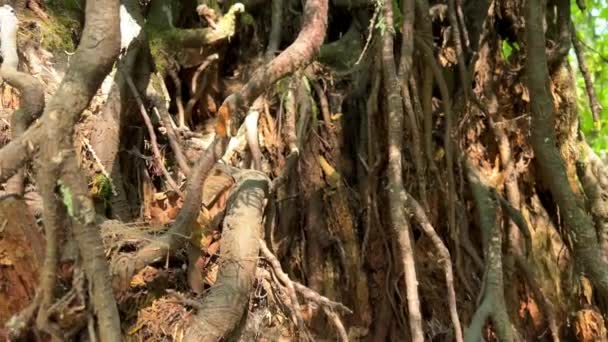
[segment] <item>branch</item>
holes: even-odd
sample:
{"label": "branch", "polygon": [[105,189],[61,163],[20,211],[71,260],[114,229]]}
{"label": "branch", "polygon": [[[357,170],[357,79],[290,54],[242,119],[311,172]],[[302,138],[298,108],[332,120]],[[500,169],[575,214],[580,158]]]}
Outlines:
{"label": "branch", "polygon": [[589,69],[586,60],[580,38],[577,36],[574,24],[570,22],[571,28],[572,42],[578,63],[579,69],[581,71],[587,92],[590,107],[594,123],[599,129],[601,122],[600,115],[602,111],[602,107],[597,97],[594,87]]}
{"label": "branch", "polygon": [[173,179],[171,175],[168,171],[162,159],[162,156],[158,147],[156,136],[153,125],[142,100],[132,79],[128,73],[122,73],[133,95],[137,102],[139,110],[149,133],[152,150],[154,154],[156,163],[161,169],[164,176],[167,182],[172,189],[183,198],[184,196],[180,189],[179,185]]}

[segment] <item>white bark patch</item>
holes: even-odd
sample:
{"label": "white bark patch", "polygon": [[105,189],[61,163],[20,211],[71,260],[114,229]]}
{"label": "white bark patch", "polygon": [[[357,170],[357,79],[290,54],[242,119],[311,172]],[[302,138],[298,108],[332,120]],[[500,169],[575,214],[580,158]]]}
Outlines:
{"label": "white bark patch", "polygon": [[170,5],[166,5],[166,3],[162,8],[163,12],[165,13],[167,17],[167,21],[171,26],[173,25],[172,16],[172,11]]}
{"label": "white bark patch", "polygon": [[18,20],[13,9],[10,5],[5,5],[0,8],[0,49],[3,59],[2,68],[9,67],[16,70],[18,66],[19,58],[18,60],[16,38],[18,26]]}
{"label": "white bark patch", "polygon": [[121,41],[121,50],[126,50],[134,39],[139,36],[142,28],[136,21],[133,17],[127,10],[124,5],[120,5],[120,19]]}
{"label": "white bark patch", "polygon": [[259,117],[259,112],[255,110],[251,110],[247,115],[243,123],[240,127],[235,137],[231,137],[229,141],[228,146],[225,153],[222,158],[225,163],[230,164],[231,160],[236,153],[242,153],[245,149],[248,143],[256,139],[254,143],[258,144],[257,143],[257,124]]}

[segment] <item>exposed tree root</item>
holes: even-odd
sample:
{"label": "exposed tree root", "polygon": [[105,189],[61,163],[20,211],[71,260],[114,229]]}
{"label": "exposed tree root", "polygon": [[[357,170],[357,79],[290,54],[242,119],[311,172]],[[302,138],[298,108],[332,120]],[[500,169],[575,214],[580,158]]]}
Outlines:
{"label": "exposed tree root", "polygon": [[276,52],[278,51],[282,36],[281,31],[282,31],[284,0],[272,0],[272,15],[270,35],[269,36],[266,54],[266,58],[269,59],[273,58]]}
{"label": "exposed tree root", "polygon": [[226,125],[227,133],[224,127],[218,127],[218,133],[223,136],[227,134],[235,135],[250,106],[270,85],[310,63],[317,53],[325,37],[327,25],[328,0],[307,0],[304,9],[304,20],[302,28],[296,40],[278,56],[265,65],[258,69],[240,91],[229,96],[219,109],[219,114],[227,121],[221,124]]}
{"label": "exposed tree root", "polygon": [[484,244],[486,268],[485,273],[485,285],[482,289],[483,298],[465,333],[464,341],[482,341],[482,330],[488,317],[492,317],[499,341],[513,341],[513,334],[511,324],[507,313],[503,290],[502,239],[502,234],[497,222],[496,207],[487,182],[471,165],[467,165],[467,174],[476,204],[483,236]]}
{"label": "exposed tree root", "polygon": [[604,261],[608,262],[608,204],[606,199],[608,194],[608,174],[603,163],[591,148],[584,142],[584,141],[580,143],[582,151],[581,152],[582,157],[577,163],[578,177],[583,187],[590,211],[594,219],[597,232],[597,237]]}
{"label": "exposed tree root", "polygon": [[451,259],[449,251],[431,224],[422,206],[410,195],[404,190],[401,194],[409,212],[415,217],[424,233],[431,239],[439,255],[439,261],[443,266],[445,274],[450,314],[455,334],[455,340],[458,342],[463,342],[462,330],[458,313],[456,299],[456,294],[454,288],[454,279]]}
{"label": "exposed tree root", "polygon": [[[118,1],[105,1],[103,4],[99,2],[88,2],[86,10],[86,24],[84,28],[83,37],[63,80],[55,95],[46,107],[40,124],[31,127],[21,136],[0,151],[1,178],[12,176],[35,150],[39,143],[41,147],[39,163],[47,166],[38,173],[38,179],[46,177],[50,185],[59,183],[67,211],[73,222],[73,231],[83,259],[83,265],[91,285],[91,299],[97,318],[101,339],[115,341],[120,340],[119,318],[108,277],[108,271],[99,233],[95,225],[95,214],[85,181],[81,177],[75,155],[72,136],[75,124],[106,76],[118,54],[119,44]],[[51,222],[57,213],[48,212],[44,219]],[[53,201],[54,193],[46,192],[42,196]],[[16,157],[10,153],[20,153]]]}
{"label": "exposed tree root", "polygon": [[185,330],[185,341],[215,341],[219,338],[226,336],[236,328],[247,307],[249,294],[253,286],[259,250],[259,243],[262,232],[262,218],[270,182],[265,175],[257,171],[243,171],[235,175],[238,181],[229,200],[223,225],[221,258],[219,274],[216,282],[203,299],[201,308]]}
{"label": "exposed tree root", "polygon": [[291,316],[292,320],[296,326],[306,332],[306,327],[301,314],[302,310],[297,297],[294,285],[287,275],[282,269],[281,264],[268,248],[264,240],[260,238],[260,249],[261,253],[268,261],[271,265],[277,278],[283,283],[290,301],[289,305],[292,309]]}
{"label": "exposed tree root", "polygon": [[403,210],[405,205],[401,197],[401,193],[404,189],[402,173],[402,138],[404,123],[404,113],[400,91],[400,85],[398,81],[394,59],[393,34],[393,16],[392,3],[387,1],[384,4],[384,17],[389,31],[384,35],[381,53],[382,59],[383,84],[387,95],[388,119],[387,117],[389,139],[388,154],[388,171],[389,205],[391,224],[398,241],[406,287],[406,296],[408,311],[408,318],[412,342],[424,341],[420,308],[420,301],[418,293],[418,285],[410,232],[410,226]]}
{"label": "exposed tree root", "polygon": [[160,260],[181,247],[184,243],[190,240],[191,230],[200,211],[200,205],[202,197],[202,189],[204,181],[214,166],[222,148],[222,143],[219,138],[216,138],[211,145],[201,155],[192,170],[186,186],[186,192],[183,205],[171,228],[167,233],[155,240],[132,255],[122,255],[113,261],[114,286],[118,288],[126,288],[132,276],[149,264]]}

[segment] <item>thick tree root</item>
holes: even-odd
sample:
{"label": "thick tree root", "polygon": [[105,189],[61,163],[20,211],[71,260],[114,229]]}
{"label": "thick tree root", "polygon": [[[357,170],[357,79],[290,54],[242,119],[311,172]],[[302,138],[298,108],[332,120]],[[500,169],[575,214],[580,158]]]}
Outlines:
{"label": "thick tree root", "polygon": [[325,37],[327,25],[328,0],[307,0],[305,6],[303,15],[305,19],[302,29],[294,42],[278,56],[256,71],[240,91],[229,96],[219,109],[219,113],[225,121],[221,124],[227,127],[218,127],[218,133],[224,137],[227,133],[235,135],[252,103],[275,82],[284,77],[309,64],[317,54]]}
{"label": "thick tree root", "polygon": [[[403,148],[402,141],[404,122],[404,113],[400,89],[400,85],[397,75],[394,57],[393,34],[385,34],[382,40],[381,56],[384,87],[387,93],[388,125],[388,168],[387,172],[388,182],[390,221],[398,242],[406,289],[406,296],[408,311],[408,319],[412,341],[417,342],[424,340],[420,302],[418,291],[418,284],[409,222],[403,210],[405,204],[400,196],[404,190],[403,177],[402,152]],[[392,3],[387,1],[384,5],[384,18],[392,33],[393,21],[393,14]]]}
{"label": "thick tree root", "polygon": [[465,342],[482,341],[482,330],[488,317],[492,318],[497,335],[500,341],[513,341],[513,334],[511,324],[506,309],[506,304],[504,299],[502,253],[502,234],[497,222],[496,212],[497,208],[487,182],[480,173],[473,169],[473,165],[467,165],[467,174],[476,204],[483,236],[486,266],[485,275],[485,285],[482,290],[483,297],[482,301],[474,315],[464,337]]}
{"label": "thick tree root", "polygon": [[235,175],[238,180],[228,201],[222,234],[222,246],[220,268],[217,281],[204,298],[199,311],[185,331],[185,341],[215,341],[219,338],[226,336],[234,330],[244,314],[247,307],[249,295],[254,283],[259,251],[259,242],[262,235],[262,219],[270,182],[265,175],[257,171],[243,171]]}

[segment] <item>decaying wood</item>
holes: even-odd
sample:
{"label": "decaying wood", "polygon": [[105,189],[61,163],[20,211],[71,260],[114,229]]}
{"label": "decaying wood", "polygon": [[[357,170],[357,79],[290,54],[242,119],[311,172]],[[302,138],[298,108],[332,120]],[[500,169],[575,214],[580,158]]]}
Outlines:
{"label": "decaying wood", "polygon": [[[0,278],[3,285],[0,288],[0,326],[4,326],[15,314],[26,308],[35,297],[39,274],[44,258],[44,239],[35,222],[24,200],[17,197],[18,196],[0,196]],[[24,328],[18,326],[17,321],[27,326],[30,322],[18,317],[14,317],[15,322],[9,324],[10,335],[19,334],[18,330]]]}

